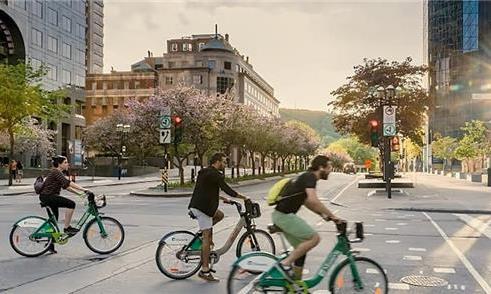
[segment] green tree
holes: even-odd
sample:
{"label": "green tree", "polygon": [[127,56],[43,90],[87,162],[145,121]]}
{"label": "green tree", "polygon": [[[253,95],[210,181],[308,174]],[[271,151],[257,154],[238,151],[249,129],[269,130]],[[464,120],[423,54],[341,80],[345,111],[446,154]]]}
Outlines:
{"label": "green tree", "polygon": [[[449,159],[451,163],[456,156],[456,150],[458,146],[457,139],[450,137],[446,137],[436,136],[437,138],[431,145],[434,156],[438,158],[443,160],[443,172],[446,168],[446,163]],[[452,170],[452,164],[451,167]]]}
{"label": "green tree", "polygon": [[373,148],[367,145],[360,142],[358,138],[353,136],[342,138],[330,144],[329,146],[336,145],[343,147],[357,165],[364,165],[365,160],[369,159],[373,162],[378,159],[378,155],[377,151]]}
{"label": "green tree", "polygon": [[[401,62],[394,61],[390,62],[385,59],[364,59],[364,63],[354,67],[354,74],[347,78],[348,82],[330,93],[335,99],[329,103],[334,113],[333,123],[337,131],[343,134],[352,134],[359,138],[361,142],[369,144],[370,140],[368,123],[371,118],[381,120],[381,106],[390,104],[397,107],[397,129],[404,137],[408,137],[418,145],[422,145],[421,128],[424,118],[425,106],[429,106],[430,100],[426,90],[422,87],[422,79],[427,70],[426,66],[416,66],[411,64],[412,59],[408,58]],[[374,91],[381,86],[385,88],[390,85],[403,89],[389,101],[376,96]]]}
{"label": "green tree", "polygon": [[[41,88],[41,81],[46,72],[45,68],[34,69],[30,63],[19,62],[15,65],[4,64],[0,63],[0,131],[8,133],[10,148],[10,158],[13,158],[15,151],[15,135],[22,127],[23,121],[28,117],[32,116],[42,118],[57,119],[66,113],[68,109],[57,101],[65,95],[62,90],[49,92]],[[12,185],[12,177],[10,174],[9,179],[9,185]],[[9,175],[11,169],[9,165]]]}
{"label": "green tree", "polygon": [[466,122],[464,127],[460,129],[464,131],[464,135],[459,142],[455,152],[457,159],[462,160],[464,164],[462,167],[463,171],[474,172],[475,170],[475,159],[480,157],[481,159],[489,153],[490,147],[489,141],[486,136],[487,132],[487,129],[483,121],[473,120],[469,122]]}

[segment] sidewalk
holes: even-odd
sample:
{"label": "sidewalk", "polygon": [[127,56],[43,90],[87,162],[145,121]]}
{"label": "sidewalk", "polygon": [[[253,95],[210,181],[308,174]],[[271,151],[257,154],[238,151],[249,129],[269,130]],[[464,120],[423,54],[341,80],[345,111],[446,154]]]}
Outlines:
{"label": "sidewalk", "polygon": [[386,193],[379,193],[368,195],[375,189],[363,189],[359,188],[355,185],[350,186],[334,203],[357,209],[366,209],[368,205],[370,208],[441,212],[458,213],[472,213],[491,214],[491,187],[484,186],[480,183],[473,183],[452,178],[429,174],[419,173],[409,173],[404,176],[414,182],[414,188],[410,189],[402,189],[404,193],[392,193],[392,199],[388,199]]}
{"label": "sidewalk", "polygon": [[[111,186],[131,184],[150,182],[160,182],[160,174],[151,174],[149,175],[134,177],[123,177],[119,181],[117,177],[96,177],[92,178],[92,176],[80,176],[76,177],[76,183],[78,183],[84,187],[89,188],[103,186]],[[0,196],[8,196],[19,195],[29,193],[34,193],[33,185],[36,178],[24,178],[20,184],[14,182],[12,186],[8,186],[8,180],[0,180]],[[177,178],[171,178],[171,180],[177,180]]]}

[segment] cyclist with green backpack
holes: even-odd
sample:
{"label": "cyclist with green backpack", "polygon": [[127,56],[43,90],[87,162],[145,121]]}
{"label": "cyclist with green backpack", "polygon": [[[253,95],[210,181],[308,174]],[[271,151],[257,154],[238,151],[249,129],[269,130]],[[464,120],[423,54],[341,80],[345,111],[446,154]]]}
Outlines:
{"label": "cyclist with green backpack", "polygon": [[323,155],[318,155],[312,161],[308,171],[291,180],[282,180],[273,186],[268,196],[268,203],[276,206],[272,214],[272,218],[274,225],[282,230],[285,237],[288,241],[295,249],[284,259],[280,261],[279,268],[284,271],[285,275],[295,280],[300,280],[301,278],[307,252],[314,248],[320,241],[319,234],[304,220],[296,215],[303,204],[310,210],[318,214],[326,220],[333,221],[336,223],[340,223],[344,221],[337,217],[318,199],[316,191],[316,184],[318,180],[327,180],[328,176],[332,169],[331,163],[328,157]]}

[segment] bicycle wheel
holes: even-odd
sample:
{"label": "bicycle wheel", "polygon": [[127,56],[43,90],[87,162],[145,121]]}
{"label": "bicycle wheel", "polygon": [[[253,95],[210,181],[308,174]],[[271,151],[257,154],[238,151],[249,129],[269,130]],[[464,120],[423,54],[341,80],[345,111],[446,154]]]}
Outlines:
{"label": "bicycle wheel", "polygon": [[161,239],[157,248],[155,257],[158,268],[163,274],[170,278],[178,280],[188,278],[194,275],[201,267],[201,255],[188,255],[186,251],[181,250],[192,241],[195,236],[194,233],[187,231],[176,231],[167,234]]}
{"label": "bicycle wheel", "polygon": [[270,234],[263,230],[256,230],[256,229],[251,232],[253,233],[246,232],[241,236],[237,244],[236,256],[239,257],[246,253],[250,252],[259,251],[270,253],[275,255],[275,246],[274,241]]}
{"label": "bicycle wheel", "polygon": [[347,258],[339,264],[333,272],[330,282],[329,288],[332,293],[361,293],[384,294],[388,293],[388,281],[385,272],[379,264],[369,258],[354,256],[355,265],[362,283],[364,289],[359,289],[356,287],[355,280],[353,276],[349,260]]}
{"label": "bicycle wheel", "polygon": [[[10,244],[14,251],[23,256],[30,257],[36,257],[45,253],[49,248],[53,241],[52,237],[32,238],[31,235],[38,230],[38,228],[46,222],[46,219],[39,217],[32,216],[23,219],[14,224],[9,236]],[[45,232],[56,232],[56,228],[49,223],[45,227]]]}
{"label": "bicycle wheel", "polygon": [[262,276],[261,274],[268,270],[277,263],[278,259],[273,255],[263,252],[251,252],[244,255],[235,262],[228,277],[227,284],[227,293],[231,294],[235,294],[239,293],[243,294],[250,293],[265,293],[269,291],[274,292],[282,292],[286,289],[282,286],[276,286],[270,285],[269,287],[265,288],[259,285],[259,280]]}
{"label": "bicycle wheel", "polygon": [[117,250],[123,243],[125,237],[125,233],[122,225],[115,219],[110,217],[102,216],[100,219],[106,233],[106,235],[102,235],[102,233],[96,218],[90,220],[84,228],[83,237],[86,244],[89,249],[96,253],[103,254],[108,254],[113,252]]}

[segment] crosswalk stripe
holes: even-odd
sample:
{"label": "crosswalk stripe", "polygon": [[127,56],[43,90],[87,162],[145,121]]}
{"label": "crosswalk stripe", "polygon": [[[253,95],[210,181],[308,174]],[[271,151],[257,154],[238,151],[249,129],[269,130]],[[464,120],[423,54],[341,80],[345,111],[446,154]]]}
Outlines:
{"label": "crosswalk stripe", "polygon": [[477,218],[470,217],[469,215],[465,214],[453,214],[458,217],[459,217],[460,220],[464,221],[467,225],[476,230],[482,235],[484,235],[490,239],[491,239],[491,226],[490,228],[491,222],[491,218],[488,222],[484,222]]}

